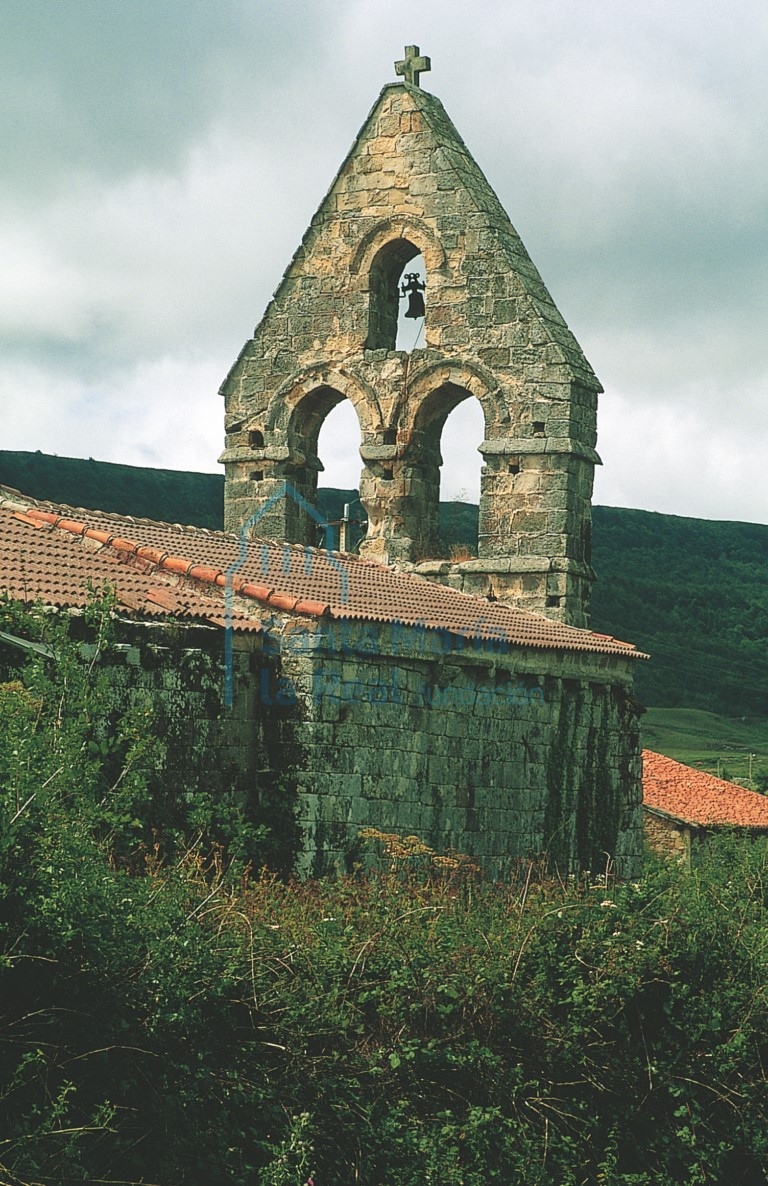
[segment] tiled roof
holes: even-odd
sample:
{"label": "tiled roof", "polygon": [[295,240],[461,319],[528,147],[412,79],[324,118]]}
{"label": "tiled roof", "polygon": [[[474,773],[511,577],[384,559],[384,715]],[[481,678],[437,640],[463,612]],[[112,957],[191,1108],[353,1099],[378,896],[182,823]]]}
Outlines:
{"label": "tiled roof", "polygon": [[643,799],[644,807],[665,813],[681,822],[696,826],[721,826],[768,829],[768,797],[697,770],[649,750],[643,750]]}
{"label": "tiled roof", "polygon": [[[100,545],[97,540],[83,537],[82,531],[57,530],[23,509],[14,509],[0,491],[0,590],[9,596],[28,603],[39,600],[45,604],[62,608],[84,607],[91,598],[93,589],[101,590],[106,582],[112,587],[122,608],[141,617],[177,617],[224,626],[224,605],[220,590],[200,592],[193,582],[181,582],[146,560]],[[261,630],[258,620],[235,609],[232,623],[238,630]]]}
{"label": "tiled roof", "polygon": [[[633,646],[606,635],[570,627],[535,614],[471,596],[408,574],[399,573],[352,555],[253,538],[241,547],[237,535],[38,502],[0,487],[1,520],[15,522],[8,538],[16,540],[9,564],[3,561],[0,577],[5,588],[24,599],[59,597],[53,604],[82,604],[86,570],[93,580],[114,579],[118,572],[121,598],[138,571],[150,583],[174,590],[173,596],[190,596],[190,584],[198,597],[217,598],[222,613],[225,575],[230,568],[239,611],[248,619],[248,601],[300,614],[413,625],[525,647],[594,652],[634,658],[643,657]],[[62,567],[64,555],[76,556],[74,582],[81,600],[65,600],[75,595]],[[50,540],[64,538],[76,543],[49,559]],[[46,540],[46,551],[35,541]],[[30,537],[33,522],[40,525]]]}

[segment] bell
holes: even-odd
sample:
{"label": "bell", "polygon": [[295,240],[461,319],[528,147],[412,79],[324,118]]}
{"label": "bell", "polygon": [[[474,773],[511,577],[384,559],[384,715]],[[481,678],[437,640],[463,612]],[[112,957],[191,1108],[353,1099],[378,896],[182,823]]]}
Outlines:
{"label": "bell", "polygon": [[418,273],[410,273],[405,275],[404,280],[401,285],[401,297],[408,296],[408,307],[404,315],[407,318],[416,319],[425,318],[425,304],[422,293],[425,289],[426,285],[420,281]]}
{"label": "bell", "polygon": [[404,315],[407,318],[419,319],[425,317],[425,303],[421,292],[417,291],[410,291],[408,295],[409,299],[408,307]]}

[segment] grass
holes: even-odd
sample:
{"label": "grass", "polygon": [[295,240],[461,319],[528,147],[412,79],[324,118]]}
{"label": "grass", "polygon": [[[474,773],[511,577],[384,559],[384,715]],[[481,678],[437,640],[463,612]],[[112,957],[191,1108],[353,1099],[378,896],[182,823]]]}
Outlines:
{"label": "grass", "polygon": [[684,763],[731,780],[746,781],[750,778],[750,753],[752,777],[758,772],[768,770],[768,720],[753,718],[729,718],[704,710],[688,708],[650,708],[641,720],[642,746]]}

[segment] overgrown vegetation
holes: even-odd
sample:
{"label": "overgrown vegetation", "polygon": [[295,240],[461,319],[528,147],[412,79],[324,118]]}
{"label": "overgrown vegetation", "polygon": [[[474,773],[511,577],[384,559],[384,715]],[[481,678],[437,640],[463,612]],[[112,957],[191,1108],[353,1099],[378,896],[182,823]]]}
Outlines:
{"label": "overgrown vegetation", "polygon": [[[766,984],[768,980],[768,859],[765,846],[725,838],[690,872],[654,863],[638,883],[618,885],[596,875],[563,885],[528,865],[514,884],[488,885],[458,856],[443,860],[415,839],[371,834],[385,848],[378,873],[295,885],[246,864],[237,819],[213,832],[197,819],[169,845],[150,841],[142,820],[162,739],[151,736],[151,717],[114,721],[107,739],[100,728],[100,665],[111,643],[103,605],[92,616],[98,648],[88,660],[49,624],[44,627],[56,660],[35,653],[21,676],[4,682],[0,718],[0,1181],[61,1186],[68,1182],[154,1183],[158,1186],[302,1186],[311,1175],[317,1186],[548,1185],[667,1186],[704,1183],[750,1184],[768,1180],[768,1128]],[[44,629],[13,611],[15,633]]]}

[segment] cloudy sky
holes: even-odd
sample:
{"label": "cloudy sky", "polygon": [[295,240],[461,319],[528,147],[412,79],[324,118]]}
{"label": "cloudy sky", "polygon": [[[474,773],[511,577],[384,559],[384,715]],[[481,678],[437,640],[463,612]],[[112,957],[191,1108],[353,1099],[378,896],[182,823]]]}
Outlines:
{"label": "cloudy sky", "polygon": [[[224,433],[219,384],[258,319],[347,149],[406,43],[418,43],[434,65],[421,82],[442,101],[497,193],[606,389],[600,406],[598,502],[693,516],[768,522],[768,87],[768,4],[755,0],[443,0],[0,0],[0,446],[146,465],[215,471]],[[474,492],[479,464],[466,442],[483,437],[480,423],[460,420],[461,409],[448,421],[444,492]],[[359,468],[353,426],[336,410],[320,438],[329,484],[354,485]]]}

